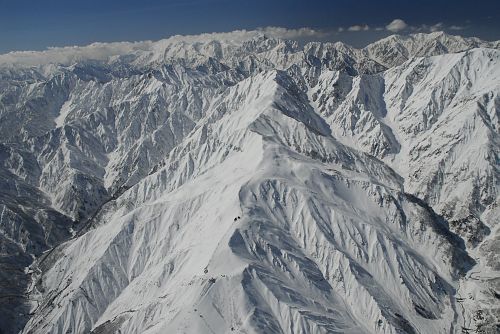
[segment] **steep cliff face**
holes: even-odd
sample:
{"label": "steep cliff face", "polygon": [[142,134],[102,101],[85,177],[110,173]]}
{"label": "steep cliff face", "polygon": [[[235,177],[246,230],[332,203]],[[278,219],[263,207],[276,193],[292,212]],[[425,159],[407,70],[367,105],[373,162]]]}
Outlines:
{"label": "steep cliff face", "polygon": [[1,287],[1,329],[29,333],[162,333],[166,332],[325,333],[455,333],[465,328],[494,330],[498,317],[498,187],[500,59],[497,44],[439,34],[390,37],[359,50],[340,43],[311,43],[304,46],[259,35],[242,37],[236,34],[181,37],[135,46],[95,45],[51,55],[50,51],[19,56],[0,55],[0,139],[2,269],[15,271],[17,279],[5,276],[6,285]]}

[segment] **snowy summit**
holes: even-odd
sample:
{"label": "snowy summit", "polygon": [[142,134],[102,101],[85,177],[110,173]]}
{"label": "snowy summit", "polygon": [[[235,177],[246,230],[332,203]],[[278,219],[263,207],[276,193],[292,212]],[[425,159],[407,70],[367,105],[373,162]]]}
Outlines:
{"label": "snowy summit", "polygon": [[232,33],[177,36],[155,42],[94,44],[84,47],[55,48],[40,52],[16,52],[0,55],[0,231],[2,254],[0,265],[0,333],[373,333],[497,333],[500,327],[500,167],[500,43],[449,35],[442,32],[390,36],[360,49],[341,43],[310,42],[304,45],[256,31],[237,31]]}

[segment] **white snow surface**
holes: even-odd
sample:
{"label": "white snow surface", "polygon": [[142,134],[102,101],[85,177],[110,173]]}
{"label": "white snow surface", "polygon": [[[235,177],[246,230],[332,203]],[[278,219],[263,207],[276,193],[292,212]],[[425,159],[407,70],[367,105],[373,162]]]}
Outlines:
{"label": "white snow surface", "polygon": [[179,36],[157,42],[115,43],[0,56],[0,168],[2,178],[0,229],[3,247],[20,256],[10,261],[27,267],[19,288],[27,297],[0,303],[2,310],[15,310],[0,317],[0,329],[23,333],[460,333],[474,330],[494,333],[500,320],[499,211],[499,154],[500,58],[499,43],[437,33],[389,37],[358,50],[341,43],[311,43],[304,45],[254,32],[239,32],[220,35]]}

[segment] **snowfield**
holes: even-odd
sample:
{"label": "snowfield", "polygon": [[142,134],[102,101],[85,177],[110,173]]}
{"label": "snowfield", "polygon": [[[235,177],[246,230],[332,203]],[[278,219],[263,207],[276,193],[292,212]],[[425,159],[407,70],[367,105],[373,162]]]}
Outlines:
{"label": "snowfield", "polygon": [[342,43],[299,43],[265,36],[260,31],[180,36],[156,42],[96,44],[87,46],[0,55],[0,277],[0,333],[249,333],[498,333],[500,326],[500,229],[499,187],[500,43],[437,33],[389,37],[358,50]]}

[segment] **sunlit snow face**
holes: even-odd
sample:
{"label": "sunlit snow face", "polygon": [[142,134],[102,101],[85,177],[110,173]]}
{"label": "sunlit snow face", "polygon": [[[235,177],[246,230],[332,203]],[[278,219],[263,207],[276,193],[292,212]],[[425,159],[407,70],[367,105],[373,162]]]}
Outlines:
{"label": "sunlit snow face", "polygon": [[[496,236],[493,227],[498,216],[494,153],[497,147],[496,119],[500,54],[494,44],[438,33],[386,38],[360,50],[341,43],[312,43],[305,45],[240,30],[235,33],[171,38],[156,42],[103,44],[26,54],[23,66],[0,67],[0,231],[8,259],[0,264],[0,272],[15,273],[16,283],[0,289],[16,288],[15,299],[0,299],[0,323],[35,333],[85,332],[163,333],[248,332],[305,333],[454,332],[465,320],[478,325],[497,322],[493,317],[477,320],[475,311],[495,305],[489,281],[474,278],[498,273],[481,259],[494,259],[495,247],[487,247]],[[46,64],[48,58],[74,65],[25,66],[36,63]]]}

